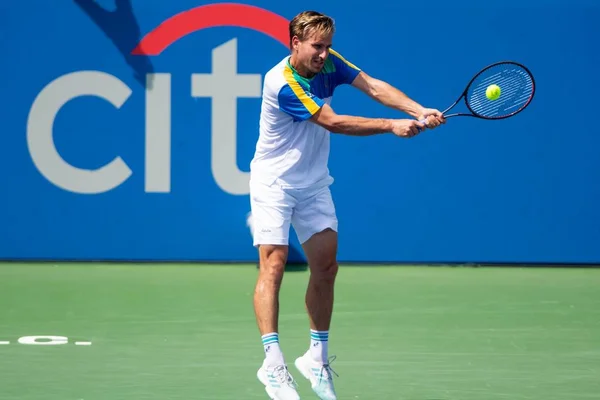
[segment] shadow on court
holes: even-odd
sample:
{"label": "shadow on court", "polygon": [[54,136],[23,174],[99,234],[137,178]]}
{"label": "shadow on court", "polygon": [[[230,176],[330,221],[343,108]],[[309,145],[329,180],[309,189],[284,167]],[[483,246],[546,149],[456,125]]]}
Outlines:
{"label": "shadow on court", "polygon": [[133,8],[130,0],[115,0],[115,7],[114,11],[110,11],[103,8],[94,0],[73,0],[90,18],[103,32],[112,42],[122,55],[129,66],[133,69],[135,79],[144,87],[152,88],[152,81],[146,82],[146,74],[152,73],[154,69],[149,57],[141,55],[132,55],[131,52],[137,45],[141,39],[141,33],[139,25],[133,12]]}

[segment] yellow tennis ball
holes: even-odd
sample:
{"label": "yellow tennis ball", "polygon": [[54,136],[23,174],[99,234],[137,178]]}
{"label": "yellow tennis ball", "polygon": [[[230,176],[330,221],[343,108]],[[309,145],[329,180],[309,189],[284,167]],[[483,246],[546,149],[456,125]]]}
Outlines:
{"label": "yellow tennis ball", "polygon": [[501,90],[499,86],[495,84],[491,84],[493,85],[488,86],[486,90],[486,97],[490,100],[496,100],[500,97],[501,93]]}

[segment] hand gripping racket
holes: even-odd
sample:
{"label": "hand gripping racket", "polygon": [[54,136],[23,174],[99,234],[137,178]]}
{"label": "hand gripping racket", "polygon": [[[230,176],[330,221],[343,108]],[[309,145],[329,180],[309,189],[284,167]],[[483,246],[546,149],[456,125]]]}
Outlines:
{"label": "hand gripping racket", "polygon": [[[535,91],[535,83],[532,73],[524,66],[518,63],[510,61],[503,61],[495,63],[484,68],[473,77],[457,100],[442,113],[446,119],[458,116],[467,116],[490,120],[504,119],[515,115],[524,110],[532,101]],[[463,98],[467,108],[467,112],[458,112],[446,114],[459,103]]]}

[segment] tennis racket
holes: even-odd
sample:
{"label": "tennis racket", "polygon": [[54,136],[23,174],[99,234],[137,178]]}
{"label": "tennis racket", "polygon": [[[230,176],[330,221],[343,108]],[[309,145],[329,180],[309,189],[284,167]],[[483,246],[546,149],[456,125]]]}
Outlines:
{"label": "tennis racket", "polygon": [[[530,70],[523,65],[512,61],[503,61],[495,63],[484,68],[473,77],[456,101],[442,113],[446,119],[451,117],[464,116],[474,117],[489,120],[498,120],[514,116],[524,110],[532,101],[535,91],[535,80]],[[500,95],[491,100],[485,95],[491,85],[496,85]],[[458,105],[462,98],[465,103],[468,111],[448,114],[448,112]]]}

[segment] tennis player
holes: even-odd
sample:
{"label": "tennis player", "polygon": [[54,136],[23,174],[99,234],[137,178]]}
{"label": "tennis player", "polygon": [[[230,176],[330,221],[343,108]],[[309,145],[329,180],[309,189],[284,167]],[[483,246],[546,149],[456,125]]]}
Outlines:
{"label": "tennis player", "polygon": [[[336,400],[328,351],[328,339],[334,299],[334,284],[337,273],[337,218],[329,187],[333,180],[329,173],[330,133],[364,136],[391,133],[403,138],[413,137],[426,128],[434,128],[445,122],[440,111],[423,107],[389,84],[369,76],[331,48],[335,28],[332,18],[314,11],[305,11],[293,18],[289,25],[291,54],[280,61],[267,73],[264,80],[259,137],[251,164],[250,199],[253,222],[253,245],[258,248],[260,267],[254,295],[254,309],[264,348],[265,358],[257,373],[270,398],[278,400],[299,400],[297,385],[288,368],[280,346],[278,329],[279,293],[287,258],[290,224],[294,229],[309,261],[310,275],[305,301],[310,327],[309,351],[295,360],[295,366],[310,383],[313,390],[321,400]],[[344,84],[352,85],[382,104],[406,113],[413,118],[403,119],[376,119],[336,114],[330,105],[335,87]]]}

